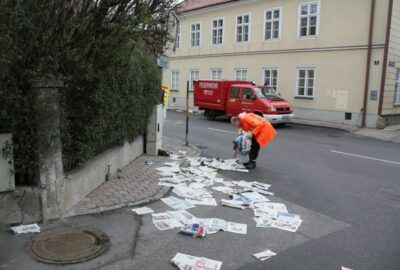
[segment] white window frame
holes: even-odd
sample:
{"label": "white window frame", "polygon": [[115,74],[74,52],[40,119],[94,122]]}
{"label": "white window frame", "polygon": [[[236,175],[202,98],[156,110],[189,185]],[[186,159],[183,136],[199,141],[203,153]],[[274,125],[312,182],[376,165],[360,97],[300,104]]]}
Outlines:
{"label": "white window frame", "polygon": [[[299,39],[312,39],[319,38],[321,11],[320,13],[321,8],[321,4],[319,0],[318,1],[314,1],[302,3],[298,5],[298,18],[297,35]],[[301,12],[302,6],[308,5],[308,9],[312,4],[317,4],[317,10],[316,17],[317,15],[316,27],[316,31],[315,35],[309,35],[309,31],[310,17],[314,15],[312,15],[308,13],[307,15],[302,15]],[[301,20],[303,17],[307,17],[307,35],[305,36],[301,36]]]}
{"label": "white window frame", "polygon": [[[224,40],[225,24],[225,19],[224,17],[220,17],[218,18],[213,18],[211,21],[211,45],[214,46],[222,46],[224,44]],[[222,29],[221,43],[213,43],[214,40],[213,39],[214,30],[219,30]],[[218,23],[216,28],[215,29],[213,25],[214,21],[217,21],[217,24],[219,20],[222,20],[222,27],[218,26]],[[217,36],[218,38],[218,33]]]}
{"label": "white window frame", "polygon": [[[171,70],[171,91],[179,91],[179,78],[180,74],[179,70]],[[177,72],[177,76],[174,77],[174,73],[175,75]]]}
{"label": "white window frame", "polygon": [[276,85],[275,89],[278,93],[279,91],[279,69],[275,67],[264,67],[262,70],[262,83],[264,86],[265,80],[265,71],[270,71],[270,81],[272,77],[271,78],[272,71],[276,71],[277,74],[276,79]]}
{"label": "white window frame", "polygon": [[[273,8],[269,8],[264,10],[264,20],[263,33],[264,41],[267,42],[276,41],[280,41],[282,37],[282,25],[283,19],[282,21],[283,13],[283,8],[281,7],[277,7]],[[272,19],[267,20],[266,15],[266,13],[270,11],[273,14],[275,10],[279,10],[279,15],[280,13],[279,19],[274,19],[272,16]],[[278,38],[273,38],[273,22],[274,22],[277,21],[279,22],[279,29]],[[266,38],[266,30],[267,30],[266,26],[267,22],[271,22],[271,38],[269,39]]]}
{"label": "white window frame", "polygon": [[[192,91],[193,91],[194,88],[193,83],[194,80],[199,80],[200,76],[200,70],[198,69],[190,69],[189,72],[189,90]],[[192,74],[194,74],[191,72],[197,72],[198,74],[197,78],[193,78]]]}
{"label": "white window frame", "polygon": [[400,106],[400,68],[398,68],[397,71],[395,83],[394,100],[394,106]]}
{"label": "white window frame", "polygon": [[181,34],[181,28],[179,23],[177,26],[176,42],[176,49],[179,49],[180,48]]}
{"label": "white window frame", "polygon": [[[201,22],[194,22],[190,24],[190,36],[189,40],[190,44],[190,48],[200,48],[201,46],[201,36],[202,26]],[[193,33],[197,33],[198,32],[199,34],[199,45],[197,46],[192,46],[192,35]],[[199,28],[201,29],[193,31],[192,28],[193,25],[196,25],[199,24]]]}
{"label": "white window frame", "polygon": [[[296,80],[295,97],[299,98],[310,99],[315,99],[316,87],[317,69],[314,67],[297,67],[296,70]],[[299,76],[300,70],[305,70],[306,72],[305,82],[304,87],[304,95],[299,95]],[[307,94],[308,90],[308,80],[309,80],[308,76],[308,72],[309,70],[313,70],[314,71],[313,86],[313,93],[314,94],[310,95]]]}
{"label": "white window frame", "polygon": [[[248,68],[235,68],[234,71],[234,76],[235,80],[239,80],[236,75],[237,75],[237,71],[241,71],[241,77],[240,81],[247,81],[249,80],[248,75],[249,75],[248,72]],[[246,80],[243,80],[243,71],[246,71]]]}
{"label": "white window frame", "polygon": [[[212,68],[211,71],[211,79],[214,80],[222,80],[222,68]],[[220,73],[220,78],[219,76],[215,77],[214,74],[214,72]]]}
{"label": "white window frame", "polygon": [[[251,40],[251,13],[243,13],[241,14],[237,14],[235,18],[235,43],[238,44],[245,44],[250,42]],[[238,41],[237,39],[238,31],[238,26],[239,26],[237,21],[238,19],[238,17],[242,17],[247,16],[250,18],[249,19],[248,23],[243,23],[243,20],[242,23],[240,26],[242,27],[242,32],[245,25],[248,25],[248,40],[246,41]],[[243,37],[243,34],[242,35]]]}

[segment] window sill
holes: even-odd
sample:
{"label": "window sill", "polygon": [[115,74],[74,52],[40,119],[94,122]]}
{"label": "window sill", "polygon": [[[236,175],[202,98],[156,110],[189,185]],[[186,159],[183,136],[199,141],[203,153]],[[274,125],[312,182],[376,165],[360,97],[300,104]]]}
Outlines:
{"label": "window sill", "polygon": [[177,89],[170,89],[171,92],[179,92],[179,90]]}
{"label": "window sill", "polygon": [[299,96],[296,96],[293,98],[298,99],[313,100],[314,100],[314,97]]}
{"label": "window sill", "polygon": [[320,37],[318,36],[298,36],[298,40],[312,40],[317,39]]}

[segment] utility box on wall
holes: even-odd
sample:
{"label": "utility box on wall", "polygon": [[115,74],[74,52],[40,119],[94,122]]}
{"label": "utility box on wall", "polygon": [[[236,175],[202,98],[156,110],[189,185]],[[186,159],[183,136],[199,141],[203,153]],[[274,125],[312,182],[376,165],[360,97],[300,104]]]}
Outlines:
{"label": "utility box on wall", "polygon": [[146,139],[146,154],[151,155],[156,155],[158,154],[158,150],[162,147],[162,140],[163,118],[163,108],[161,104],[160,105],[156,105],[153,110],[153,112],[150,118],[149,119],[147,126]]}
{"label": "utility box on wall", "polygon": [[[5,134],[1,133],[0,136],[0,192],[10,191],[15,189],[14,169],[12,155],[12,135],[7,133]],[[6,158],[4,158],[3,152],[7,152]]]}

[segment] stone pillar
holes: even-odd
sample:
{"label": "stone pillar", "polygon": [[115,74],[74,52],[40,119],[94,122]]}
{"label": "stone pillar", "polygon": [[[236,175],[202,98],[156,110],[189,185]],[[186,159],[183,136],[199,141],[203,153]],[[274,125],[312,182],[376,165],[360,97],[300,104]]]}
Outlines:
{"label": "stone pillar", "polygon": [[161,104],[157,105],[155,105],[151,116],[148,121],[147,125],[146,138],[146,154],[151,155],[156,155],[158,154],[158,150],[162,147],[162,140],[163,118],[163,109]]}
{"label": "stone pillar", "polygon": [[43,222],[59,217],[61,215],[63,200],[62,202],[65,179],[63,174],[62,157],[62,150],[60,128],[59,88],[63,85],[61,82],[53,80],[38,80],[33,82],[32,87],[35,103],[37,127],[38,145],[39,177],[39,183],[41,191],[42,211],[42,216]]}

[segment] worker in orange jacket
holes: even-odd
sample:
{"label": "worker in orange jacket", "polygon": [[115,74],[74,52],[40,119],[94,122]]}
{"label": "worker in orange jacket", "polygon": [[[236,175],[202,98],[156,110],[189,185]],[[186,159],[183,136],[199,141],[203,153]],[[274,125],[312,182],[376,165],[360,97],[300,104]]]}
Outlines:
{"label": "worker in orange jacket", "polygon": [[260,148],[265,146],[276,136],[276,132],[270,122],[262,117],[253,113],[248,113],[244,112],[235,117],[231,117],[231,123],[237,127],[245,131],[251,131],[251,136],[252,142],[251,149],[249,155],[249,162],[244,163],[247,169],[254,169],[256,166],[256,160],[258,156]]}

